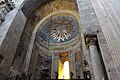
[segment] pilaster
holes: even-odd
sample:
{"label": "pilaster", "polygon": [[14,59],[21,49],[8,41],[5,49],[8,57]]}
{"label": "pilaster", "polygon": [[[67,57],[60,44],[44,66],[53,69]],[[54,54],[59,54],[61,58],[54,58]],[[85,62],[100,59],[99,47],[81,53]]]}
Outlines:
{"label": "pilaster", "polygon": [[86,38],[86,42],[88,47],[90,51],[91,62],[92,64],[93,70],[93,74],[91,75],[94,75],[95,80],[106,80],[104,70],[102,65],[102,61],[100,57],[100,52],[99,52],[97,47],[96,44],[97,37],[94,35],[88,35]]}
{"label": "pilaster", "polygon": [[71,78],[76,79],[76,75],[75,62],[75,56],[74,52],[70,51],[69,50],[68,57],[69,64],[70,72],[70,78],[72,73],[73,73],[73,77]]}
{"label": "pilaster", "polygon": [[52,53],[52,68],[51,75],[51,79],[56,79],[56,75],[58,74],[59,76],[58,72],[58,68],[59,60],[59,53]]}

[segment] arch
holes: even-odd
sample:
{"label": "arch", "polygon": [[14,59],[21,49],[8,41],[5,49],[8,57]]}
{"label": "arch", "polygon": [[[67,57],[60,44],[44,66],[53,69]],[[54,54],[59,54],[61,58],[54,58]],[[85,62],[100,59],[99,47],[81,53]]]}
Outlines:
{"label": "arch", "polygon": [[[82,29],[80,21],[80,17],[78,13],[74,11],[68,10],[60,10],[53,12],[49,14],[37,23],[34,28],[33,33],[34,38],[35,38],[37,31],[41,29],[43,26],[44,25],[47,23],[47,20],[48,22],[51,17],[52,16],[56,15],[64,13],[63,14],[65,13],[70,15],[69,16],[76,20],[77,21],[79,25],[79,30],[78,31],[81,35],[82,30],[81,32]],[[81,39],[78,38],[82,35],[79,36],[79,34],[74,38],[76,39],[72,39],[69,41],[61,43],[58,44],[60,45],[64,45],[65,43],[65,46],[68,42],[70,45],[70,46],[74,44],[72,42],[75,41],[74,43],[75,45],[76,44],[73,49],[78,47],[80,45],[75,43],[80,43],[77,41]],[[50,43],[50,45],[56,44],[57,46],[57,43]],[[57,51],[49,51],[51,52],[55,52]],[[57,50],[58,53],[60,51]],[[65,51],[64,49],[63,52]],[[67,48],[66,50],[68,50]],[[69,48],[70,48],[70,47],[69,46]],[[53,48],[52,47],[52,49],[53,49]]]}
{"label": "arch", "polygon": [[[43,25],[43,23],[46,23],[44,22],[52,16],[57,15],[55,14],[67,13],[71,15],[71,18],[73,15],[74,19],[76,19],[79,23],[79,25],[81,24],[80,21],[80,17],[78,13],[74,11],[70,10],[57,10],[59,11],[55,11],[49,14],[41,20],[36,24],[34,29],[33,32],[34,33],[36,33],[38,29],[39,27],[40,29],[40,25]],[[80,28],[80,29],[83,28],[79,26]],[[41,28],[42,28],[43,27],[41,27]]]}
{"label": "arch", "polygon": [[29,63],[31,58],[30,56],[32,55],[32,51],[34,44],[37,31],[39,28],[43,28],[40,26],[44,24],[42,23],[45,23],[46,20],[52,16],[57,14],[66,13],[71,14],[71,16],[72,16],[78,21],[79,25],[79,31],[83,29],[82,28],[80,25],[80,18],[78,13],[74,11],[68,10],[59,10],[54,12],[53,12],[49,14],[41,20],[36,24],[31,36],[30,40],[27,51],[25,59],[25,66],[24,71],[27,73],[29,67]]}

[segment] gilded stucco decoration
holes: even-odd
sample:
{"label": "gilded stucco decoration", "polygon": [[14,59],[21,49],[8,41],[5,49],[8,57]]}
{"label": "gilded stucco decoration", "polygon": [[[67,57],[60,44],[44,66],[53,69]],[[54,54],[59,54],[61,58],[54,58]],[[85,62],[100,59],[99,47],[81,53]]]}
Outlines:
{"label": "gilded stucco decoration", "polygon": [[54,20],[53,21],[51,25],[50,26],[51,35],[50,36],[57,40],[58,40],[59,43],[60,40],[64,41],[64,40],[69,38],[71,35],[70,33],[74,30],[73,29],[72,27],[74,26],[71,21],[72,20],[70,20],[67,18],[59,18],[61,17],[58,18]]}

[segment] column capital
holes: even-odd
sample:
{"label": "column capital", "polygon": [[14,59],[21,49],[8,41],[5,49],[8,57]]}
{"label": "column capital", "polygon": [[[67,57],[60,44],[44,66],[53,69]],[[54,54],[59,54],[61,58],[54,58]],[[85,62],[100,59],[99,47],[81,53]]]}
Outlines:
{"label": "column capital", "polygon": [[95,45],[97,39],[96,35],[86,35],[85,37],[85,41],[87,46],[94,45]]}
{"label": "column capital", "polygon": [[59,55],[59,53],[55,53],[51,54],[54,56],[54,59],[58,59]]}

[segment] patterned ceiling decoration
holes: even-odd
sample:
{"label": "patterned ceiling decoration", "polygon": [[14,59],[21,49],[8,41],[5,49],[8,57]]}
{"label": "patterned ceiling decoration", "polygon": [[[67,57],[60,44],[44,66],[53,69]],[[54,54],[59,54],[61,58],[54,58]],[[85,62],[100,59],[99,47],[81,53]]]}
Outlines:
{"label": "patterned ceiling decoration", "polygon": [[50,25],[50,30],[51,32],[50,33],[52,38],[53,36],[54,40],[58,40],[58,42],[62,40],[63,42],[66,38],[67,39],[71,36],[70,32],[71,34],[73,30],[72,26],[73,27],[72,21],[67,18],[64,17],[60,18],[60,17],[54,20],[53,21],[51,27]]}
{"label": "patterned ceiling decoration", "polygon": [[66,16],[57,16],[53,18],[48,21],[42,28],[43,29],[38,30],[38,35],[44,40],[48,42],[59,43],[68,41],[76,37],[78,33],[79,27],[79,26],[78,22],[74,19],[70,17]]}

